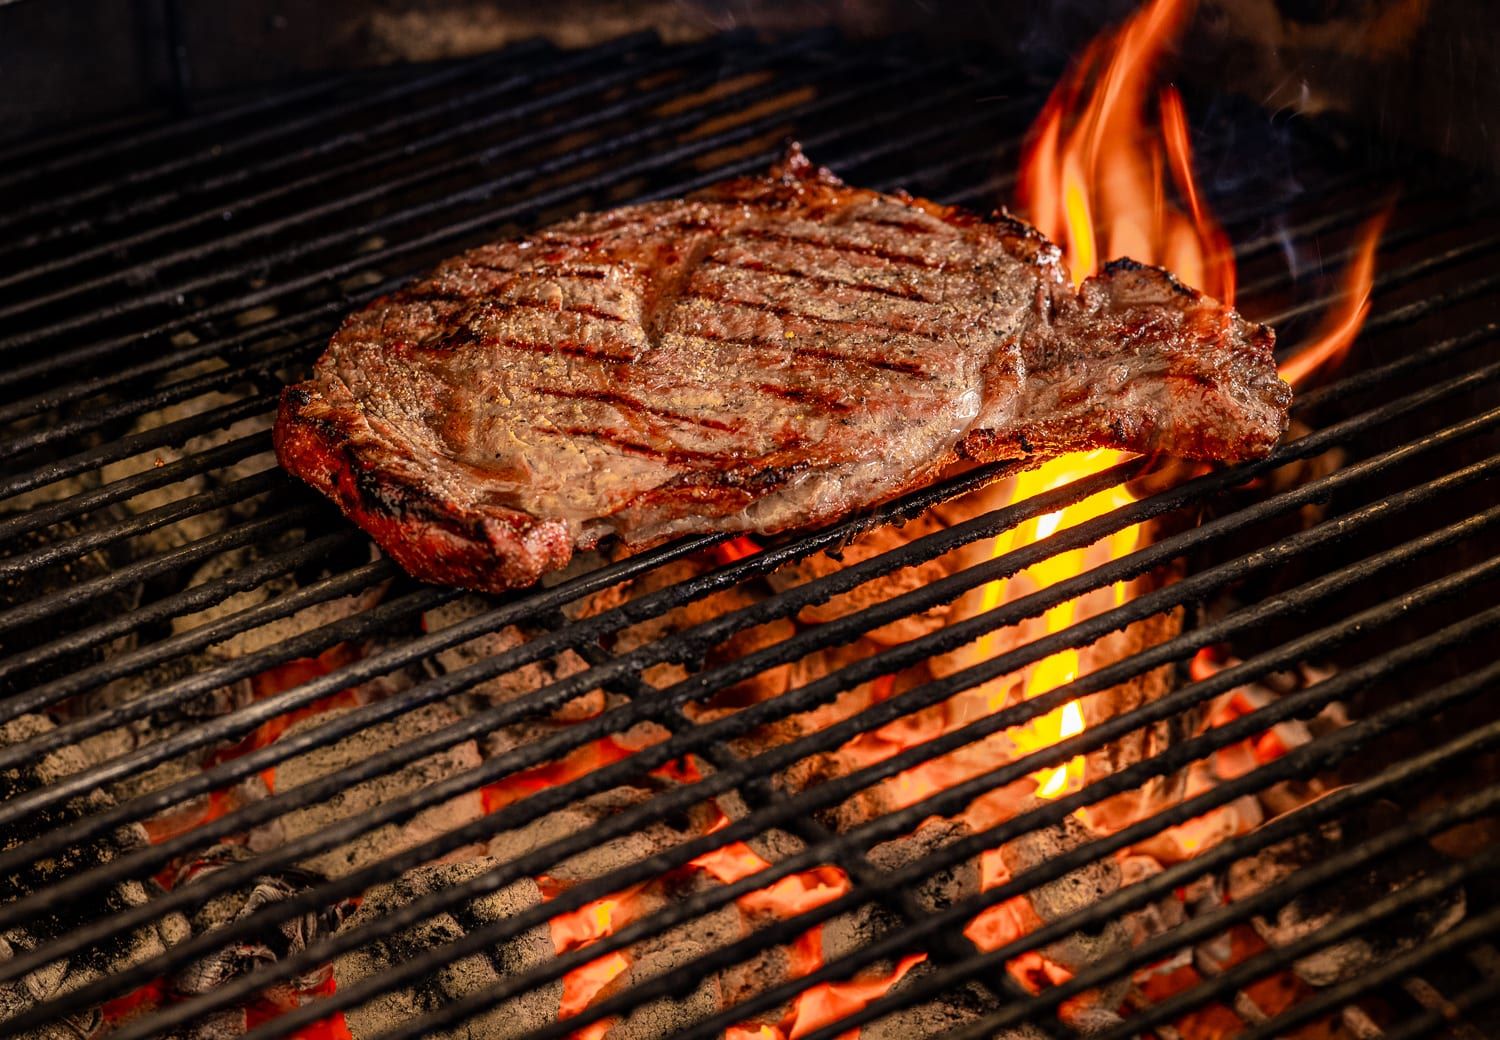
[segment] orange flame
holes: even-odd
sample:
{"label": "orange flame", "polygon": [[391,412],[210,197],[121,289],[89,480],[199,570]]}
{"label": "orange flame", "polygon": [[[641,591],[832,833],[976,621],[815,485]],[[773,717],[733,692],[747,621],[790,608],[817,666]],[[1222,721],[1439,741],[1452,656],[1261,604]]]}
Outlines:
{"label": "orange flame", "polygon": [[[1189,0],[1152,0],[1116,31],[1096,39],[1056,87],[1033,128],[1022,163],[1017,203],[1037,226],[1063,248],[1075,284],[1097,272],[1102,259],[1123,256],[1167,265],[1225,302],[1232,302],[1235,286],[1233,252],[1227,237],[1204,205],[1193,174],[1186,119],[1178,93],[1169,88],[1157,94],[1161,128],[1154,130],[1146,119],[1159,57],[1185,24],[1194,4]],[[1010,581],[986,587],[981,608],[990,610],[1019,595],[1040,590],[1137,548],[1142,529],[1133,525],[1086,549],[1070,551],[1040,563]],[[1133,502],[1136,496],[1117,487],[1016,528],[995,540],[995,557]],[[1022,501],[1125,461],[1125,453],[1102,450],[1058,458],[1017,478],[1012,501]],[[1020,753],[1030,753],[1083,731],[1082,706],[1072,702],[1008,733]],[[1056,654],[1029,668],[1022,694],[1029,699],[1078,678],[1080,655],[1072,650]],[[1080,787],[1085,773],[1081,757],[1034,775],[1039,797],[1056,798]],[[1043,621],[1048,634],[1083,620],[1076,600],[1049,609]],[[1186,213],[1167,201],[1166,170],[1188,206]],[[980,656],[991,655],[989,640],[980,640]],[[1125,600],[1125,588],[1115,587],[1115,605]]]}
{"label": "orange flame", "polygon": [[[1097,271],[1102,259],[1125,256],[1166,265],[1214,297],[1232,305],[1235,285],[1233,255],[1227,238],[1203,205],[1193,175],[1186,121],[1178,95],[1170,87],[1160,95],[1160,130],[1149,127],[1146,114],[1159,58],[1184,25],[1194,6],[1192,0],[1153,0],[1115,31],[1096,40],[1054,90],[1032,131],[1022,163],[1017,202],[1034,224],[1063,248],[1076,284]],[[1175,183],[1188,204],[1188,214],[1166,201],[1163,165],[1169,165]]]}
{"label": "orange flame", "polygon": [[1342,288],[1310,342],[1280,366],[1280,376],[1290,384],[1297,387],[1315,372],[1338,364],[1350,349],[1370,310],[1378,243],[1390,216],[1391,208],[1387,207],[1362,226],[1355,236],[1354,258],[1345,270]]}

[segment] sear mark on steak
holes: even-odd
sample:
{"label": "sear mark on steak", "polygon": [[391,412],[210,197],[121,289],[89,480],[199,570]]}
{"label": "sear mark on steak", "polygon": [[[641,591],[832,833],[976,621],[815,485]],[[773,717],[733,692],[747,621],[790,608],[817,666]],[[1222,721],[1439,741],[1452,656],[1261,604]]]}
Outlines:
{"label": "sear mark on steak", "polygon": [[921,485],[955,461],[1040,457],[1099,447],[1229,461],[1264,455],[1284,432],[1290,392],[1273,367],[1273,334],[1154,267],[1118,260],[1075,292],[1056,246],[1003,211],[987,217],[918,199],[847,187],[794,150],[768,176],[730,180],[689,198],[584,215],[520,240],[482,246],[446,262],[424,279],[349,316],[307,381],[285,389],[275,435],[281,465],[330,497],[414,576],[492,593],[529,584],[610,534],[637,548],[696,531],[774,532],[826,523]]}

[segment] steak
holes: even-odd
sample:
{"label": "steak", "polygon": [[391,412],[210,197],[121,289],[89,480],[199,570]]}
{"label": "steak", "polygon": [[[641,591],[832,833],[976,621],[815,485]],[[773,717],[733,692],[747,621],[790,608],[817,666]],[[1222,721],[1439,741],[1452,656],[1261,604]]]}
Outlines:
{"label": "steak", "polygon": [[987,216],[914,198],[848,187],[794,150],[766,176],[729,180],[692,197],[584,215],[524,238],[480,246],[347,318],[307,381],[285,389],[274,438],[282,466],[331,498],[411,574],[423,580],[492,592],[526,586],[611,534],[633,548],[696,532],[774,532],[826,523],[921,485],[956,461],[1036,458],[1100,447],[1231,462],[1266,454],[1284,431],[1290,391],[1275,373],[1272,333],[1154,267],[1119,260],[1075,290],[1055,244],[1004,211]]}

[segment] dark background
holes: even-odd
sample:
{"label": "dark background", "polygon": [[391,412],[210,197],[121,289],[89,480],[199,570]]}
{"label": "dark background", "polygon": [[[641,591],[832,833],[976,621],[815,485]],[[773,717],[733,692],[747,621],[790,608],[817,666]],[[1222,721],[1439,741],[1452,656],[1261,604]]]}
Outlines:
{"label": "dark background", "polygon": [[[963,0],[524,0],[104,0],[0,0],[0,137],[12,139],[89,118],[143,108],[188,109],[234,92],[331,70],[436,60],[490,50],[519,39],[543,35],[561,46],[577,46],[641,28],[653,28],[669,39],[690,39],[739,25],[775,32],[834,24],[853,36],[907,36],[915,47],[963,48],[981,58],[1055,71],[1084,41],[1137,6],[1133,0]],[[1491,0],[1201,0],[1181,52],[1180,77],[1244,95],[1288,117],[1332,110],[1348,113],[1384,139],[1439,151],[1499,171],[1500,7]]]}

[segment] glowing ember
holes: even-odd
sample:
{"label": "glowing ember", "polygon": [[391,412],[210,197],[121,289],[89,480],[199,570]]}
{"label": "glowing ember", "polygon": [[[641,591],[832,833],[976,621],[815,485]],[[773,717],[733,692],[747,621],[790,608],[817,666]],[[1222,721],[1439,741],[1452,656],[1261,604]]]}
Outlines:
{"label": "glowing ember", "polygon": [[740,535],[714,546],[709,552],[718,564],[726,565],[756,554],[762,550],[749,536]]}
{"label": "glowing ember", "polygon": [[1326,313],[1319,329],[1313,334],[1311,341],[1280,367],[1281,378],[1296,387],[1316,371],[1333,366],[1342,360],[1352,345],[1370,310],[1377,246],[1390,214],[1388,207],[1367,222],[1357,234],[1353,260],[1346,269],[1336,304]]}
{"label": "glowing ember", "polygon": [[[902,959],[894,971],[884,977],[870,978],[857,978],[842,982],[821,984],[803,993],[796,1002],[793,1022],[788,1035],[790,1040],[794,1040],[860,1010],[869,1003],[881,997],[912,968],[926,959],[924,954],[912,954]],[[845,1034],[839,1040],[859,1034],[857,1029]]]}
{"label": "glowing ember", "polygon": [[[803,992],[794,1003],[787,1020],[773,1026],[765,1024],[734,1026],[725,1035],[736,1040],[793,1040],[860,1009],[886,993],[909,969],[926,958],[918,953],[904,959],[886,976],[857,978],[850,981],[818,984]],[[784,919],[799,915],[847,893],[849,881],[842,871],[832,867],[819,867],[783,878],[769,886],[741,897],[737,902],[747,914],[770,914]],[[743,843],[732,843],[693,859],[690,865],[706,871],[725,884],[741,880],[769,867],[766,861]],[[790,974],[802,976],[823,965],[820,926],[800,936],[790,949]],[[711,834],[729,823],[723,816],[708,829]],[[858,1035],[857,1029],[843,1035],[850,1040]]]}
{"label": "glowing ember", "polygon": [[591,772],[629,757],[636,750],[624,746],[611,737],[605,737],[582,746],[560,760],[516,773],[485,787],[483,793],[485,812],[494,812],[535,792],[577,779]]}
{"label": "glowing ember", "polygon": [[[645,886],[636,886],[628,890],[585,905],[573,911],[555,916],[549,923],[554,948],[559,955],[584,947],[611,933],[628,922],[634,914],[638,893]],[[558,1014],[559,1018],[573,1017],[585,1009],[606,985],[629,967],[629,960],[620,952],[612,952],[564,974]],[[612,1020],[602,1019],[573,1033],[570,1040],[597,1040],[609,1030]],[[544,877],[540,880],[544,895],[551,897],[559,890]]]}

